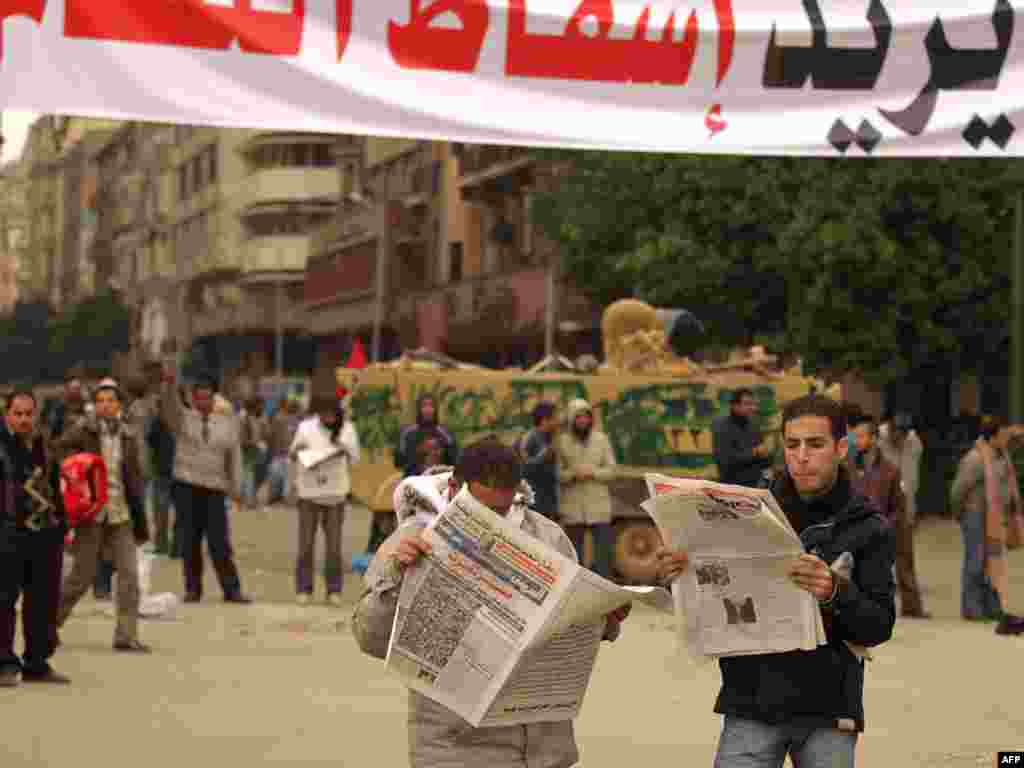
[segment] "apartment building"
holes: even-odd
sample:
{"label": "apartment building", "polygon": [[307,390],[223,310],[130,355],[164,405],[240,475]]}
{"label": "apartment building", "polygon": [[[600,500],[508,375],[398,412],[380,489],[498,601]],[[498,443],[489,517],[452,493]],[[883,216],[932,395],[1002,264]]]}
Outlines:
{"label": "apartment building", "polygon": [[78,300],[91,291],[89,268],[83,268],[83,251],[89,251],[95,226],[90,216],[95,185],[94,156],[117,126],[115,121],[84,118],[43,115],[31,126],[20,162],[26,180],[27,236],[20,269],[21,291],[25,300],[45,300],[55,309]]}
{"label": "apartment building", "polygon": [[[167,155],[170,177],[167,235],[172,241],[183,338],[189,341],[194,365],[221,372],[225,385],[251,389],[256,380],[281,368],[283,372],[311,369],[314,344],[309,336],[303,298],[303,279],[309,252],[309,232],[326,222],[339,204],[339,180],[332,148],[338,137],[327,135],[179,126],[175,128]],[[139,277],[144,282],[155,270],[146,269]],[[163,265],[158,255],[151,256],[155,263]],[[158,319],[159,313],[151,309],[150,316]]]}
{"label": "apartment building", "polygon": [[589,303],[561,279],[550,292],[548,283],[557,250],[540,234],[530,215],[530,199],[538,184],[545,184],[551,169],[539,165],[526,149],[370,138],[352,145],[338,162],[346,195],[334,219],[316,234],[307,274],[306,297],[310,312],[310,328],[320,344],[319,365],[328,367],[343,359],[352,338],[360,337],[371,349],[375,316],[382,317],[380,358],[387,359],[408,348],[423,347],[494,366],[525,365],[540,359],[544,353],[548,300],[552,296],[557,309],[553,321],[564,328],[593,329],[599,320]]}
{"label": "apartment building", "polygon": [[29,213],[27,205],[28,180],[21,162],[13,162],[0,169],[0,236],[2,244],[0,248],[0,314],[9,313],[22,296],[22,285],[26,278],[29,223]]}

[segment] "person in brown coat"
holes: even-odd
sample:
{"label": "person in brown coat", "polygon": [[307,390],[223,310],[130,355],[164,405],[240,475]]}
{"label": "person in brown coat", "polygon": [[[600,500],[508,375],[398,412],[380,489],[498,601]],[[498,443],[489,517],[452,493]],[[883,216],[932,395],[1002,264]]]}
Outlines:
{"label": "person in brown coat", "polygon": [[856,414],[851,422],[855,446],[854,458],[850,467],[852,480],[855,490],[866,498],[893,526],[896,546],[895,557],[896,576],[901,598],[901,616],[911,618],[930,618],[930,614],[924,610],[914,565],[913,534],[913,523],[907,508],[900,469],[883,457],[878,441],[878,426],[874,418],[867,414]]}

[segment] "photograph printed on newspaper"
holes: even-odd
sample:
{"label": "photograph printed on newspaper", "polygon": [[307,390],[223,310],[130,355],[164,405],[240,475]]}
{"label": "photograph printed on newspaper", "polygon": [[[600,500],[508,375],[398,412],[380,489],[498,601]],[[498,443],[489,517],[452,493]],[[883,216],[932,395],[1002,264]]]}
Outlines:
{"label": "photograph printed on newspaper", "polygon": [[692,479],[668,477],[650,474],[646,476],[650,498],[642,507],[651,515],[668,547],[689,552],[689,567],[672,585],[677,617],[690,653],[701,658],[811,650],[827,641],[820,609],[813,596],[793,584],[786,573],[790,563],[804,552],[801,540],[769,491]]}
{"label": "photograph printed on newspaper", "polygon": [[433,551],[406,574],[399,598],[386,666],[411,688],[446,707],[476,727],[574,719],[579,714],[604,631],[606,615],[636,598],[670,612],[671,596],[660,588],[624,588],[597,576],[525,532],[512,520],[500,517],[463,489],[424,531]]}

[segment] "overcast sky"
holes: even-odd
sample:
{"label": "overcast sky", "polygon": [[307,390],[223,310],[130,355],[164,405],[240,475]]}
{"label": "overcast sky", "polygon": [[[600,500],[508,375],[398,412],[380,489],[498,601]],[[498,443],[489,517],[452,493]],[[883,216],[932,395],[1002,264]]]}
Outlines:
{"label": "overcast sky", "polygon": [[38,113],[10,110],[3,110],[2,117],[2,130],[5,141],[2,152],[2,163],[13,161],[19,157],[30,127],[33,121],[38,117]]}

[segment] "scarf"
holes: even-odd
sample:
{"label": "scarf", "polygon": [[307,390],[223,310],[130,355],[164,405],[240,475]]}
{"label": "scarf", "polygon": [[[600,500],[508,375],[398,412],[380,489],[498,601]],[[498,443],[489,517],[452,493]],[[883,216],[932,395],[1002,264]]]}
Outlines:
{"label": "scarf", "polygon": [[[985,572],[994,590],[999,594],[1000,600],[1005,610],[1008,603],[1008,567],[1006,552],[1008,540],[1006,520],[995,472],[994,451],[988,444],[979,442],[978,449],[983,461],[986,500],[985,531]],[[1019,526],[1022,510],[1016,473],[1012,464],[1007,457],[1007,479],[1011,504],[1010,514],[1013,519],[1010,525]]]}

